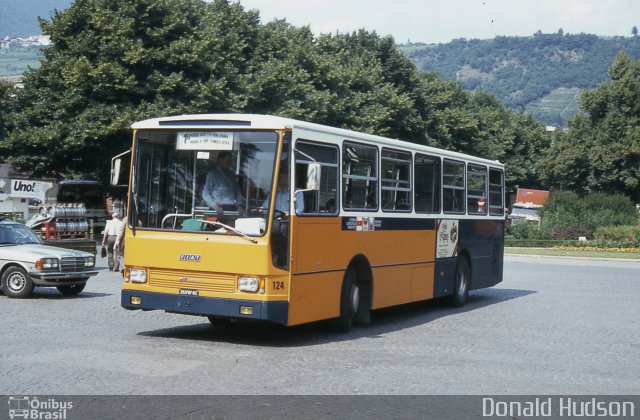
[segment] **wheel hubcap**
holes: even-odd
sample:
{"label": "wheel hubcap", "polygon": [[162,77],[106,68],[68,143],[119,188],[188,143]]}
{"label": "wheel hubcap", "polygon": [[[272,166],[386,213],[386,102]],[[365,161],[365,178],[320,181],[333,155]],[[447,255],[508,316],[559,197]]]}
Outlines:
{"label": "wheel hubcap", "polygon": [[26,284],[26,280],[23,275],[22,275],[18,273],[15,273],[11,275],[7,281],[10,290],[15,293],[19,293],[20,292],[25,288]]}

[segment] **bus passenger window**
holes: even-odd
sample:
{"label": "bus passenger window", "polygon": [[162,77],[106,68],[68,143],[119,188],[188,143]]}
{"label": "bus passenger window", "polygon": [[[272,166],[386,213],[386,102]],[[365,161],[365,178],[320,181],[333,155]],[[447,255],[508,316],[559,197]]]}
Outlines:
{"label": "bus passenger window", "polygon": [[[322,145],[317,143],[300,140],[298,140],[295,147],[296,152],[295,171],[295,190],[298,191],[295,195],[296,205],[296,214],[303,215],[337,215],[338,165],[338,148],[332,145]],[[315,162],[321,164],[321,172],[320,187],[319,191],[305,191],[307,183],[307,171],[309,164]],[[305,202],[302,207],[296,202],[301,199]]]}
{"label": "bus passenger window", "polygon": [[382,200],[382,209],[385,211],[391,211],[406,212],[411,211],[412,206],[411,183],[411,154],[407,153],[392,151],[383,149],[382,154],[381,174],[382,180],[381,190]]}
{"label": "bus passenger window", "polygon": [[440,158],[421,154],[416,154],[415,159],[415,167],[414,184],[415,194],[414,198],[415,202],[415,209],[417,213],[440,213]]}
{"label": "bus passenger window", "polygon": [[443,211],[447,213],[465,214],[465,166],[463,162],[454,161],[445,159],[443,166]]}
{"label": "bus passenger window", "polygon": [[492,216],[500,216],[504,215],[504,203],[503,199],[504,193],[504,175],[501,170],[493,169],[489,169],[489,214]]}
{"label": "bus passenger window", "polygon": [[377,173],[378,151],[376,147],[344,142],[343,147],[342,177],[343,187],[343,208],[347,210],[377,210],[377,188],[378,178]]}
{"label": "bus passenger window", "polygon": [[467,168],[467,205],[469,214],[482,215],[487,215],[487,168],[484,166],[469,164]]}

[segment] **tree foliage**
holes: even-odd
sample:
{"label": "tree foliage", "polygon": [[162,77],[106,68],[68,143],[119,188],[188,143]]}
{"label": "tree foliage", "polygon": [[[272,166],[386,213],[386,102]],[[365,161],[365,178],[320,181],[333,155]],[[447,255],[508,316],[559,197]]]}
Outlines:
{"label": "tree foliage", "polygon": [[596,229],[605,226],[614,226],[635,225],[638,220],[638,213],[632,201],[626,196],[619,194],[592,193],[581,197],[574,192],[557,190],[551,193],[541,213],[543,231],[549,231],[553,237],[560,239],[575,239],[576,235],[564,237],[563,233],[582,232],[586,236],[591,236]]}
{"label": "tree foliage", "polygon": [[640,61],[631,61],[625,53],[621,51],[609,70],[611,80],[590,91],[585,91],[581,98],[581,113],[572,122],[570,132],[557,136],[541,162],[541,175],[548,184],[583,193],[597,191],[610,193],[622,192],[636,201],[640,201],[640,103],[638,99],[640,92]]}
{"label": "tree foliage", "polygon": [[[245,12],[239,5],[218,1],[208,4],[202,1],[158,0],[77,0],[66,11],[54,13],[50,21],[41,20],[42,31],[51,37],[53,45],[45,50],[41,66],[25,74],[24,87],[17,99],[16,130],[11,133],[2,148],[14,164],[38,174],[72,170],[104,176],[108,157],[127,148],[129,141],[128,127],[133,121],[162,114],[235,110],[242,108],[242,100],[238,98],[237,88],[258,26],[258,18],[256,12]],[[103,157],[98,166],[96,156]]]}
{"label": "tree foliage", "polygon": [[0,145],[6,137],[9,131],[11,118],[10,115],[14,106],[14,101],[13,99],[14,91],[11,85],[0,81]]}
{"label": "tree foliage", "polygon": [[68,9],[40,22],[44,32],[52,38],[53,45],[45,50],[41,66],[25,74],[24,88],[15,100],[14,126],[0,145],[0,153],[12,163],[33,173],[55,175],[74,173],[105,178],[111,156],[129,147],[131,122],[169,114],[245,112],[286,116],[478,155],[507,163],[508,185],[536,183],[534,159],[545,144],[544,128],[527,116],[506,109],[493,97],[485,92],[468,93],[459,83],[443,80],[434,74],[418,73],[413,63],[396,47],[393,39],[362,30],[351,33],[314,36],[308,27],[295,27],[280,19],[261,25],[258,14],[226,0],[76,0]]}

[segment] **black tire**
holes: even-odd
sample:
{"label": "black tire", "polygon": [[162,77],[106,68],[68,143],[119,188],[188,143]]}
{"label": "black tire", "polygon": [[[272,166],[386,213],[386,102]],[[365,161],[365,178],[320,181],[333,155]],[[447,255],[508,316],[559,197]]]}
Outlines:
{"label": "black tire", "polygon": [[77,295],[81,293],[84,289],[86,285],[86,283],[79,283],[71,285],[59,286],[56,287],[59,292],[65,295]]}
{"label": "black tire", "polygon": [[334,330],[338,332],[345,333],[349,332],[352,327],[354,318],[358,308],[359,302],[359,288],[357,284],[357,271],[351,266],[346,272],[344,278],[341,292],[340,307],[340,316],[334,320],[333,325]]}
{"label": "black tire", "polygon": [[469,263],[465,257],[462,256],[458,258],[455,274],[454,281],[453,294],[450,298],[450,303],[456,307],[460,307],[464,305],[468,298],[470,283],[471,279]]}
{"label": "black tire", "polygon": [[214,316],[207,316],[208,319],[212,326],[218,327],[225,328],[229,327],[231,323],[231,319],[230,318],[226,318]]}
{"label": "black tire", "polygon": [[34,283],[26,271],[20,267],[9,267],[2,276],[2,289],[5,295],[10,298],[27,298],[32,292],[34,287]]}

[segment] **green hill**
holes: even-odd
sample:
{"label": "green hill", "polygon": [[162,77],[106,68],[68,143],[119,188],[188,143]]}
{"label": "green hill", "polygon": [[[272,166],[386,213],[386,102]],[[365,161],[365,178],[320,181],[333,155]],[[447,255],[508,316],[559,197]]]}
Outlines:
{"label": "green hill", "polygon": [[593,88],[608,79],[608,69],[619,50],[625,50],[630,57],[636,59],[640,58],[640,37],[604,37],[586,34],[565,34],[560,31],[556,34],[543,34],[539,32],[530,37],[497,37],[491,40],[458,39],[446,44],[429,45],[421,44],[399,45],[401,49],[414,61],[419,69],[437,73],[447,79],[459,81],[464,88],[471,90],[485,90],[491,92],[506,105],[515,109],[524,108],[537,119],[549,125],[566,126],[567,121],[578,111],[577,99],[580,90]]}

